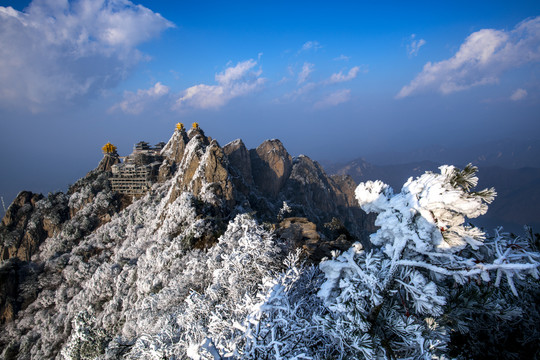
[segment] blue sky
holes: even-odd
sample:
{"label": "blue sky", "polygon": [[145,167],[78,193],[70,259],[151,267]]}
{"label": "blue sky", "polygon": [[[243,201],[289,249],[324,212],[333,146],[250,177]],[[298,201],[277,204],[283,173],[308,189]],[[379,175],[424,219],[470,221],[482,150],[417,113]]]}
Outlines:
{"label": "blue sky", "polygon": [[130,153],[133,143],[142,140],[155,142],[168,140],[177,122],[199,122],[206,133],[224,144],[240,137],[251,148],[268,138],[280,138],[292,155],[305,154],[319,160],[346,160],[382,151],[400,151],[433,144],[456,146],[509,137],[540,138],[540,1],[366,2],[360,1],[250,2],[83,0],[0,1],[0,164],[5,174],[0,182],[0,195],[9,200],[20,190],[48,191],[61,190],[96,166],[101,156],[100,147],[109,140],[118,146],[120,154]]}

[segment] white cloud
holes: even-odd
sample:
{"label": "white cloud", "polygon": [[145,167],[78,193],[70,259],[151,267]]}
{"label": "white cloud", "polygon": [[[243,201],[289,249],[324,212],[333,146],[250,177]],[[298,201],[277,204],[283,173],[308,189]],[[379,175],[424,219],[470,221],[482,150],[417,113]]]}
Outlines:
{"label": "white cloud", "polygon": [[465,90],[475,86],[497,83],[501,74],[510,69],[515,68],[527,63],[540,61],[540,16],[520,22],[512,31],[485,29],[472,33],[461,46],[457,53],[449,59],[434,63],[428,62],[420,73],[407,85],[402,88],[396,97],[403,98],[419,92],[434,90],[444,94]]}
{"label": "white cloud", "polygon": [[516,101],[524,99],[528,94],[526,90],[521,88],[520,88],[516,90],[515,91],[510,97],[511,100]]}
{"label": "white cloud", "polygon": [[427,43],[424,39],[420,39],[416,40],[416,34],[412,34],[410,39],[411,39],[410,43],[407,46],[407,51],[409,56],[416,56],[418,53],[421,47]]}
{"label": "white cloud", "polygon": [[259,89],[266,80],[260,77],[262,70],[253,70],[257,62],[251,59],[243,62],[239,62],[235,67],[229,67],[223,72],[215,75],[215,79],[218,84],[214,85],[199,84],[191,87],[185,90],[180,98],[176,102],[175,108],[179,109],[189,107],[204,109],[213,108],[218,108],[224,105],[232,99],[237,97],[246,95]]}
{"label": "white cloud", "polygon": [[350,101],[350,89],[343,89],[334,92],[328,95],[324,98],[314,104],[314,109],[319,109],[331,107]]}
{"label": "white cloud", "polygon": [[333,59],[335,61],[349,61],[350,59],[350,57],[348,56],[346,56],[342,54],[340,56]]}
{"label": "white cloud", "polygon": [[301,72],[299,73],[297,83],[300,84],[304,83],[307,79],[310,74],[314,71],[314,64],[313,64],[306,62],[303,65]]}
{"label": "white cloud", "polygon": [[156,36],[165,29],[174,25],[158,14],[140,5],[136,5],[126,0],[80,0],[72,2],[49,0],[34,0],[22,13],[10,7],[0,7],[0,81],[0,105],[27,106],[34,111],[38,111],[57,101],[73,100],[82,96],[91,95],[108,88],[114,87],[136,63],[145,58],[136,48],[139,44]]}
{"label": "white cloud", "polygon": [[338,73],[335,73],[331,75],[331,76],[327,81],[329,84],[349,81],[353,79],[357,76],[360,71],[360,67],[358,66],[354,66],[356,67],[351,68],[347,74],[343,74],[342,70]]}
{"label": "white cloud", "polygon": [[[293,101],[300,98],[306,101],[310,102],[314,101],[313,96],[311,94],[317,90],[322,89],[328,86],[345,82],[352,80],[361,72],[367,72],[367,67],[363,66],[358,66],[352,67],[345,75],[342,71],[333,74],[327,79],[317,82],[306,82],[308,76],[312,71],[313,65],[305,62],[303,68],[299,75],[297,85],[303,85],[291,92],[284,94],[281,100],[276,100],[277,104],[283,101]],[[318,108],[332,106],[344,101],[340,101],[346,99],[347,100],[351,90],[341,90],[333,93],[321,100],[315,103],[315,107]],[[338,101],[336,104],[332,103]]]}
{"label": "white cloud", "polygon": [[312,82],[308,82],[301,87],[289,93],[286,93],[283,97],[283,99],[288,100],[295,100],[304,95],[309,93],[318,88],[320,84],[318,83]]}
{"label": "white cloud", "polygon": [[307,41],[306,44],[305,42],[300,50],[300,51],[317,50],[323,47],[317,42],[319,41]]}
{"label": "white cloud", "polygon": [[158,82],[155,85],[146,90],[139,89],[136,93],[128,91],[124,92],[124,100],[110,108],[110,111],[114,111],[118,109],[126,113],[135,115],[140,113],[152,103],[159,99],[165,97],[169,92],[169,87],[168,87]]}

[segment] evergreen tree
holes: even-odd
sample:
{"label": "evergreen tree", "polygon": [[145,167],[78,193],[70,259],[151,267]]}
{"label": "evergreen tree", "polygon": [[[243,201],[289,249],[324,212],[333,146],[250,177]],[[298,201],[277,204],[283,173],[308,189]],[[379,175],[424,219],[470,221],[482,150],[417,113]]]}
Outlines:
{"label": "evergreen tree", "polygon": [[[388,359],[401,358],[446,358],[452,325],[445,311],[450,308],[449,299],[451,289],[470,283],[489,283],[499,288],[504,278],[514,296],[519,296],[515,281],[528,274],[538,278],[539,254],[532,251],[526,242],[510,238],[500,233],[488,240],[481,229],[464,225],[466,218],[474,218],[485,213],[488,205],[496,195],[493,189],[473,191],[477,183],[476,167],[469,165],[462,171],[452,166],[442,166],[439,174],[427,173],[416,179],[409,179],[397,195],[389,186],[379,181],[362,183],[355,191],[360,205],[365,211],[378,213],[375,224],[381,228],[369,238],[376,248],[366,252],[359,243],[339,256],[319,264],[327,279],[319,293],[330,311],[318,320],[325,331],[339,342],[344,358]],[[462,323],[467,323],[465,313],[456,314]]]}

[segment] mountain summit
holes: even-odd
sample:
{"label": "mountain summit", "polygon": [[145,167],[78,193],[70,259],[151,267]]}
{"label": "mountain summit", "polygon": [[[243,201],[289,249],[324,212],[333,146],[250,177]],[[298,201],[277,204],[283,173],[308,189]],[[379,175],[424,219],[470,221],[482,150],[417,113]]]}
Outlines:
{"label": "mountain summit", "polygon": [[[229,223],[240,214],[249,214],[274,232],[285,248],[301,248],[310,259],[317,260],[329,255],[332,249],[347,249],[355,240],[367,241],[367,234],[373,229],[372,222],[357,205],[354,195],[356,185],[350,177],[329,177],[319,164],[305,156],[292,157],[278,139],[267,140],[255,149],[248,150],[240,139],[223,146],[208,136],[196,123],[189,131],[179,124],[167,143],[152,146],[140,141],[129,156],[119,156],[115,146],[109,143],[103,147],[104,156],[97,167],[69,188],[67,192],[50,194],[46,197],[26,191],[21,192],[9,208],[0,226],[0,255],[3,262],[0,272],[0,321],[4,326],[0,336],[0,345],[16,358],[54,358],[65,345],[72,330],[72,318],[88,307],[115,303],[119,314],[126,314],[120,308],[127,306],[128,293],[143,284],[136,285],[152,272],[155,279],[145,286],[144,294],[157,294],[160,288],[172,286],[162,273],[173,269],[155,269],[142,276],[142,256],[149,251],[159,258],[162,251],[172,251],[188,262],[186,253],[199,249],[210,249],[226,231]],[[121,281],[119,277],[126,277],[121,290],[110,289],[97,297],[89,294],[107,283]],[[128,280],[133,269],[139,273],[139,280]],[[183,289],[177,298],[184,299],[190,289]],[[139,302],[133,297],[133,306]]]}

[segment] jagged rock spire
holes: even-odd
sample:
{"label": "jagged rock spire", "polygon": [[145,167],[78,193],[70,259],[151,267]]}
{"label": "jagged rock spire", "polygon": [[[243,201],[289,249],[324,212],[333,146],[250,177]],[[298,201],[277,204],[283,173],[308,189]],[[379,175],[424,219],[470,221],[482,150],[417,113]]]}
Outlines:
{"label": "jagged rock spire", "polygon": [[243,180],[242,183],[248,186],[253,185],[254,181],[253,180],[251,162],[250,155],[245,145],[241,139],[238,139],[225,145],[223,148],[224,153],[226,154],[232,166],[238,170],[240,176],[239,180]]}
{"label": "jagged rock spire", "polygon": [[292,168],[292,158],[279,139],[275,139],[265,141],[254,150],[250,150],[250,154],[253,172],[253,178],[257,186],[263,194],[269,195],[275,197],[282,188],[285,182],[290,176]]}
{"label": "jagged rock spire", "polygon": [[184,125],[181,123],[176,124],[176,129],[170,139],[161,151],[161,155],[172,162],[176,163],[180,163],[183,157],[186,145],[189,141]]}
{"label": "jagged rock spire", "polygon": [[120,163],[120,160],[117,151],[117,147],[109,142],[102,147],[102,149],[104,156],[98,165],[96,170],[101,171],[111,171],[113,165]]}

